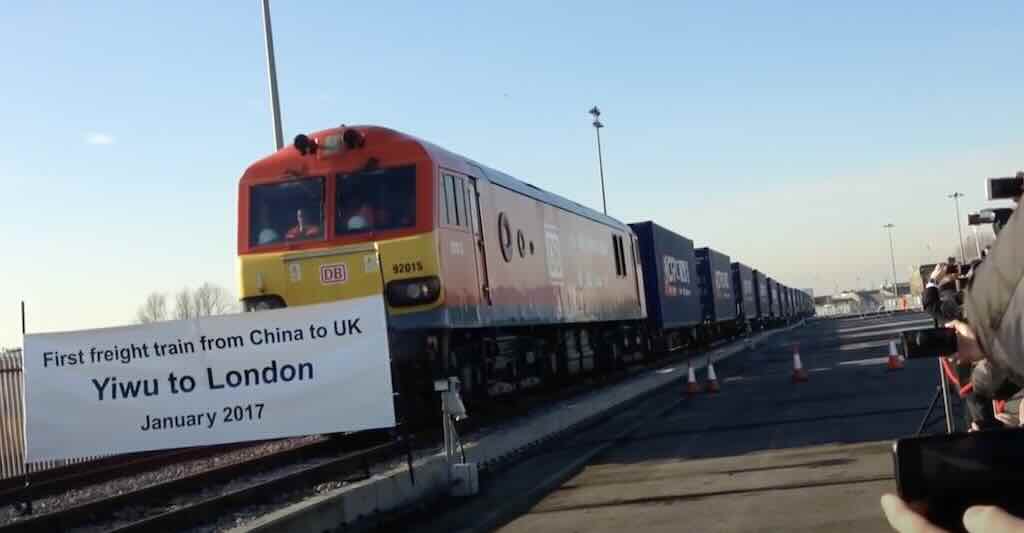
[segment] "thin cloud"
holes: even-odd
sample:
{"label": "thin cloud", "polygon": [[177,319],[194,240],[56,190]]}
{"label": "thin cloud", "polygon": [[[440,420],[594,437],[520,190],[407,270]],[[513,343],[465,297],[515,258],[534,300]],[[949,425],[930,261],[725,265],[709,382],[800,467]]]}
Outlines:
{"label": "thin cloud", "polygon": [[110,145],[115,143],[115,139],[113,136],[103,133],[94,132],[90,133],[86,136],[85,143],[92,145]]}

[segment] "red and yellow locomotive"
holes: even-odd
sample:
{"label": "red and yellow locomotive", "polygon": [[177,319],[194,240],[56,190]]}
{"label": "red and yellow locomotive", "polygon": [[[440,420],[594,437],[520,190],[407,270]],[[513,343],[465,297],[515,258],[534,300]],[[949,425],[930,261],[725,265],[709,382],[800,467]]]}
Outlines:
{"label": "red and yellow locomotive", "polygon": [[436,376],[458,375],[470,398],[492,397],[613,366],[639,353],[645,301],[635,237],[628,225],[410,135],[375,126],[343,126],[296,137],[295,143],[249,166],[239,182],[239,290],[247,310],[303,305],[384,293],[399,383],[420,388]]}

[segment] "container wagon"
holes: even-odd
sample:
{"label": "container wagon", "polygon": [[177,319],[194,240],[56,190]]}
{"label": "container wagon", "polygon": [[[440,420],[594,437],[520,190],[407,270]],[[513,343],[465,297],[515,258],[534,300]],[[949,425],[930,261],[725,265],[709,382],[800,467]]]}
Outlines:
{"label": "container wagon", "polygon": [[754,292],[756,309],[756,319],[754,324],[756,328],[760,330],[765,328],[770,317],[768,290],[767,280],[763,273],[756,269],[752,272],[755,288]]}
{"label": "container wagon", "polygon": [[700,295],[697,283],[696,264],[692,240],[669,230],[650,221],[629,224],[637,237],[647,310],[647,330],[652,352],[671,351],[694,343],[696,330],[703,320]]}
{"label": "container wagon", "polygon": [[757,309],[753,275],[753,270],[745,264],[734,261],[731,265],[735,300],[738,317],[737,321],[741,327],[741,331],[749,331],[753,329],[753,325],[757,319]]}
{"label": "container wagon", "polygon": [[768,276],[767,280],[769,300],[769,323],[771,326],[775,326],[781,323],[782,318],[780,306],[780,296],[777,282],[772,278]]}
{"label": "container wagon", "polygon": [[729,256],[708,247],[695,249],[698,277],[703,315],[703,324],[700,336],[705,341],[736,335],[736,309],[731,280],[731,269]]}
{"label": "container wagon", "polygon": [[789,296],[788,287],[782,284],[778,284],[778,288],[780,297],[780,313],[783,321],[788,323],[791,317],[791,311],[789,303]]}

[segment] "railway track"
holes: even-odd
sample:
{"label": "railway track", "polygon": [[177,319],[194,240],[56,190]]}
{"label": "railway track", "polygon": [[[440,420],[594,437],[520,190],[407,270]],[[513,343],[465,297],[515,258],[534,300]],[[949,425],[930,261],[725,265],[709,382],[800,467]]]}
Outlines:
{"label": "railway track", "polygon": [[32,482],[26,487],[26,476],[17,476],[0,481],[0,505],[18,505],[31,500],[42,498],[115,479],[138,474],[170,465],[226,453],[252,445],[253,443],[236,444],[133,454],[126,456],[114,456],[75,464],[35,473],[27,478]]}
{"label": "railway track", "polygon": [[251,474],[330,453],[339,447],[339,441],[322,439],[280,452],[201,471],[190,475],[126,492],[112,497],[91,501],[54,512],[27,517],[0,527],[0,532],[44,532],[61,531],[116,517],[118,512],[149,505],[186,493],[229,481]]}
{"label": "railway track", "polygon": [[331,479],[346,476],[353,482],[368,477],[370,465],[400,456],[405,448],[405,442],[393,441],[372,448],[329,459],[325,462],[278,475],[254,484],[231,490],[184,505],[164,510],[141,519],[114,528],[108,531],[119,533],[146,533],[182,529],[202,523],[213,522],[226,510],[266,501],[281,494],[303,489]]}
{"label": "railway track", "polygon": [[[266,503],[285,494],[310,488],[328,481],[354,481],[368,477],[373,464],[401,458],[414,444],[429,445],[440,441],[439,432],[431,430],[412,436],[410,440],[395,440],[358,449],[358,445],[344,439],[322,439],[290,449],[197,472],[186,476],[48,513],[25,517],[0,527],[0,533],[17,532],[49,532],[105,523],[106,531],[127,532],[145,532],[175,530],[213,522],[227,512],[256,504]],[[201,456],[208,456],[253,444],[247,443],[222,447],[191,449],[134,458],[120,464],[104,460],[101,468],[89,469],[37,482],[33,485],[31,495],[38,498],[43,494],[55,494],[92,483],[150,469]],[[684,349],[667,357],[653,358],[640,364],[553,392],[516,398],[499,409],[477,416],[459,425],[462,432],[475,430],[497,421],[528,413],[532,409],[546,403],[575,396],[621,380],[643,369],[674,363],[700,353]],[[26,492],[8,487],[0,496],[8,504],[24,499]]]}

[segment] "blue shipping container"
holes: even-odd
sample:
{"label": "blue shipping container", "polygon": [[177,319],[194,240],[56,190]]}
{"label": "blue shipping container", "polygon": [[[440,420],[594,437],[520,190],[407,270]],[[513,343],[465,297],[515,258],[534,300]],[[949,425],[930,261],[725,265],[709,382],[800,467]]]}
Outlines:
{"label": "blue shipping container", "polygon": [[696,278],[693,241],[648,221],[630,224],[638,239],[648,315],[653,327],[658,330],[672,329],[697,325],[701,320],[701,310]]}
{"label": "blue shipping container", "polygon": [[762,272],[755,269],[753,272],[754,283],[756,288],[755,293],[755,300],[758,318],[766,318],[770,315],[768,293],[768,286],[766,278]]}
{"label": "blue shipping container", "polygon": [[742,263],[736,262],[731,263],[734,295],[739,315],[748,320],[756,318],[756,301],[754,291],[754,287],[753,272],[751,268]]}
{"label": "blue shipping container", "polygon": [[768,286],[770,317],[776,318],[781,317],[780,310],[778,285],[776,281],[770,277],[767,278]]}
{"label": "blue shipping container", "polygon": [[731,268],[729,256],[707,247],[695,249],[699,285],[704,319],[711,322],[724,322],[734,320],[736,316],[736,307],[732,287],[732,281]]}

